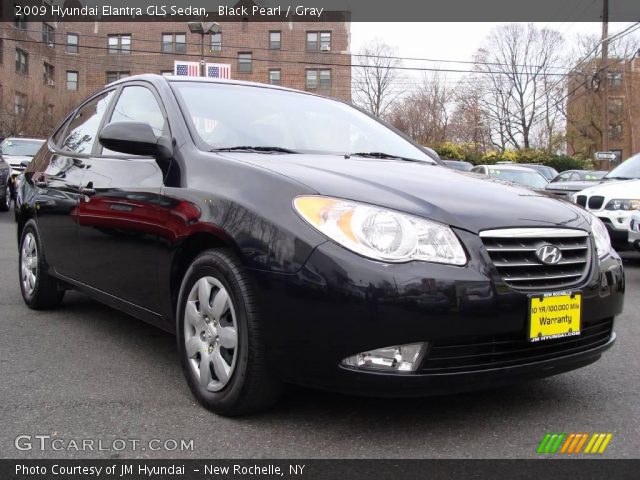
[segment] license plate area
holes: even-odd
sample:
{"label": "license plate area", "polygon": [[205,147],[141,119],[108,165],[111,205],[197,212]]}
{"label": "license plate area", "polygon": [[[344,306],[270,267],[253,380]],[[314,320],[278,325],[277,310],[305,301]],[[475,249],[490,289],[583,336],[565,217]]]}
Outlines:
{"label": "license plate area", "polygon": [[529,295],[529,305],[528,340],[532,343],[580,335],[581,329],[581,291],[565,291],[563,292],[554,292]]}

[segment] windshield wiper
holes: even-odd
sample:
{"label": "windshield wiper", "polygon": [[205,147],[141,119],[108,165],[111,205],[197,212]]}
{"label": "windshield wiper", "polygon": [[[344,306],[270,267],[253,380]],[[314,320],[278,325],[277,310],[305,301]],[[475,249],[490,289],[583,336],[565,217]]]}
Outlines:
{"label": "windshield wiper", "polygon": [[354,153],[345,154],[345,157],[355,156],[360,157],[368,158],[391,159],[431,164],[435,164],[435,162],[423,161],[419,160],[381,152],[356,152]]}
{"label": "windshield wiper", "polygon": [[273,153],[282,153],[293,154],[298,152],[294,152],[296,151],[275,146],[235,146],[229,147],[216,148],[209,151],[214,152],[226,152],[237,151],[250,152]]}

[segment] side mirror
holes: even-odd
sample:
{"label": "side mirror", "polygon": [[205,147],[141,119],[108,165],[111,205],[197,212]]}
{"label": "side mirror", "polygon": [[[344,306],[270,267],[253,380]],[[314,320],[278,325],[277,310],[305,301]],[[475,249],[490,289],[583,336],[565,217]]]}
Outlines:
{"label": "side mirror", "polygon": [[30,160],[22,160],[20,163],[21,166],[25,168],[27,168],[30,164]]}
{"label": "side mirror", "polygon": [[164,136],[157,137],[149,124],[142,122],[114,122],[105,126],[99,134],[99,141],[101,145],[110,150],[127,154],[153,157],[160,161],[165,161],[171,159],[173,155],[173,148],[171,140]]}

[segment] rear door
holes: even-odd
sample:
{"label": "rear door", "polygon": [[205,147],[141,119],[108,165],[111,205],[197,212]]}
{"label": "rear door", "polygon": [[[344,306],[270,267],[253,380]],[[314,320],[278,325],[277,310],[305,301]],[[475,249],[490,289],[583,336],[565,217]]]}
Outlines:
{"label": "rear door", "polygon": [[[153,312],[157,312],[159,240],[158,229],[158,205],[164,174],[154,159],[140,157],[109,151],[98,144],[91,159],[91,165],[84,170],[82,181],[83,195],[78,208],[79,240],[78,257],[82,267],[81,280],[103,292]],[[149,123],[157,136],[169,134],[169,127],[161,100],[151,85],[143,82],[134,82],[122,87],[106,123],[132,121]]]}
{"label": "rear door", "polygon": [[73,279],[78,279],[82,266],[78,261],[77,252],[78,247],[77,230],[77,210],[81,195],[80,191],[83,174],[90,165],[90,159],[100,125],[116,90],[111,90],[97,95],[89,99],[73,114],[68,122],[61,128],[35,158],[34,170],[29,180],[34,186],[35,213],[49,265],[58,273]]}

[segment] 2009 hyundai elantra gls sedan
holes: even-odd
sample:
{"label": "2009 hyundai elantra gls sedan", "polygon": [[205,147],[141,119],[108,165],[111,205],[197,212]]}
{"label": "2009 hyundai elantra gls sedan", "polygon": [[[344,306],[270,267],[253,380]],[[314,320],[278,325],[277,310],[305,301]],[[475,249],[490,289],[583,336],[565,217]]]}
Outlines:
{"label": "2009 hyundai elantra gls sedan", "polygon": [[595,362],[615,341],[614,318],[623,308],[624,272],[601,221],[580,207],[511,184],[445,168],[410,139],[346,103],[284,88],[239,82],[143,75],[112,83],[80,104],[49,139],[31,163],[21,184],[19,218],[19,281],[24,300],[33,310],[58,307],[67,289],[77,289],[106,304],[176,334],[180,358],[189,387],[202,405],[222,415],[238,415],[266,408],[277,399],[286,382],[351,393],[391,397],[442,394],[489,387],[566,372]]}

